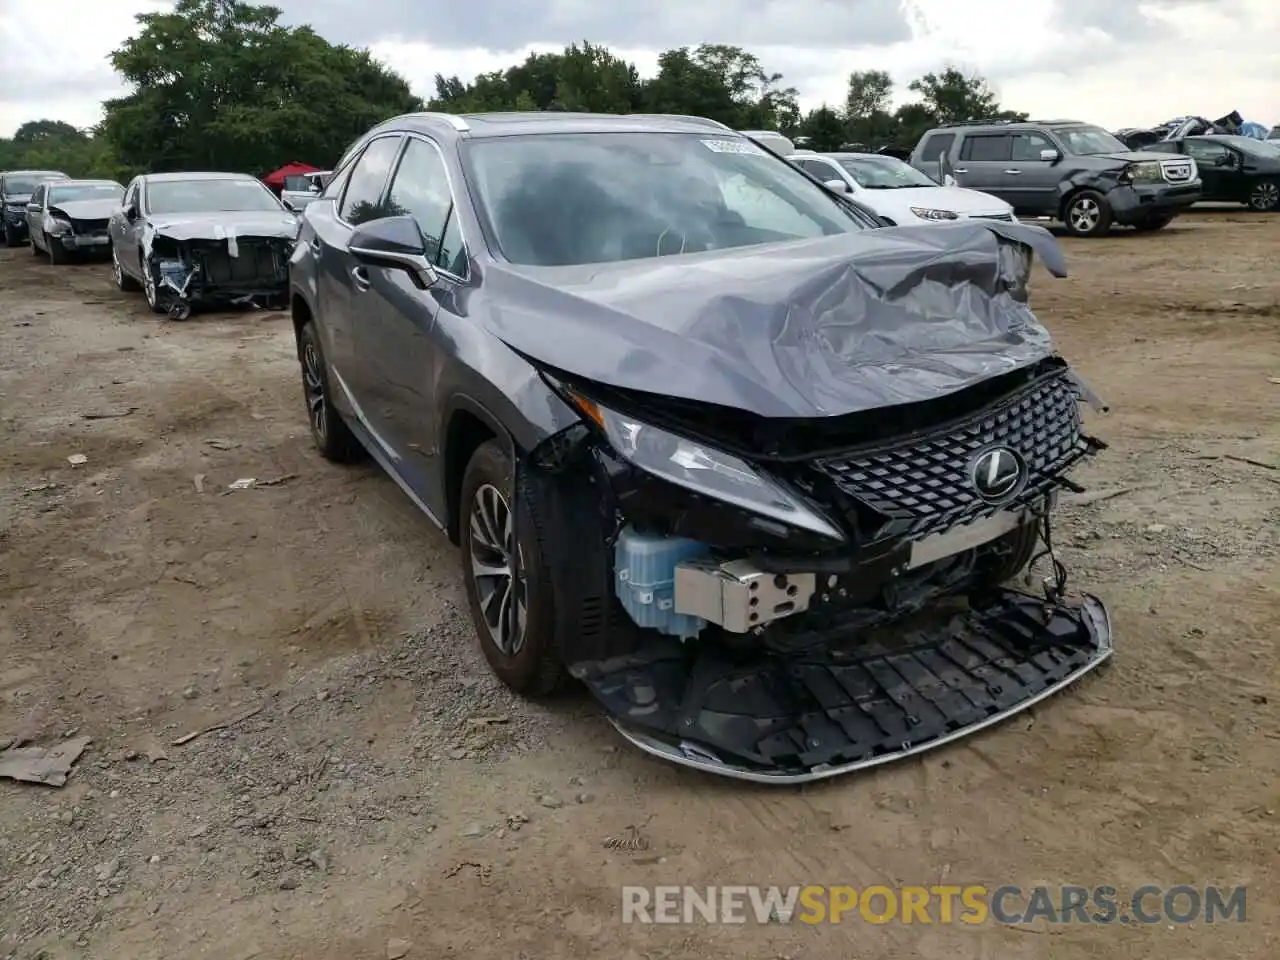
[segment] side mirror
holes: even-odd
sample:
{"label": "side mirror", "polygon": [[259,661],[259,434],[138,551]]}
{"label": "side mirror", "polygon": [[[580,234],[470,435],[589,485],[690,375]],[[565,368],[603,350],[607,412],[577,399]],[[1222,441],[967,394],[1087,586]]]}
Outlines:
{"label": "side mirror", "polygon": [[426,256],[426,242],[415,218],[407,215],[379,218],[360,226],[352,235],[348,244],[349,252],[363,263],[386,267],[396,267],[407,270],[421,288],[426,288],[435,284],[438,278],[434,267]]}
{"label": "side mirror", "polygon": [[319,184],[315,182],[311,182],[308,187],[308,192],[314,194],[318,194],[321,192],[321,188]]}
{"label": "side mirror", "polygon": [[1039,154],[1040,160],[1046,162],[1055,162],[1061,157],[1057,149],[1047,148],[1040,150]]}
{"label": "side mirror", "polygon": [[127,220],[131,222],[137,219],[139,212],[135,203],[130,203],[124,207],[124,215]]}
{"label": "side mirror", "polygon": [[823,182],[824,186],[833,192],[843,194],[848,194],[853,192],[852,187],[844,180],[832,178]]}
{"label": "side mirror", "polygon": [[943,185],[949,187],[954,187],[958,185],[955,177],[948,173],[943,176]]}

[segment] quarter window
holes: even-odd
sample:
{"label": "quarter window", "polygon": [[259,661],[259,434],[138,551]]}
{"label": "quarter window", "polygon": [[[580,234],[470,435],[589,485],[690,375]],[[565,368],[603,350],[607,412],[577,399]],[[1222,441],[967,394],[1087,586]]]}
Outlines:
{"label": "quarter window", "polygon": [[380,204],[385,184],[400,144],[400,137],[393,136],[372,140],[354,166],[343,199],[339,214],[341,219],[353,225],[362,224],[386,215]]}

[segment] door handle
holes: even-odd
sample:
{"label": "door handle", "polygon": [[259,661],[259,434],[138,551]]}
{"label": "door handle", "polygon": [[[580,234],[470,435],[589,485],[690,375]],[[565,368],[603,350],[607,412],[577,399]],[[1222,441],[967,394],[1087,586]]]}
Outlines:
{"label": "door handle", "polygon": [[364,292],[369,289],[371,282],[367,272],[363,266],[356,266],[351,269],[351,275],[358,292]]}
{"label": "door handle", "polygon": [[957,167],[952,170],[953,173],[958,173],[963,174],[968,172],[967,168]]}
{"label": "door handle", "polygon": [[1006,175],[1021,175],[1022,171],[1018,169],[1007,169],[1002,172]]}

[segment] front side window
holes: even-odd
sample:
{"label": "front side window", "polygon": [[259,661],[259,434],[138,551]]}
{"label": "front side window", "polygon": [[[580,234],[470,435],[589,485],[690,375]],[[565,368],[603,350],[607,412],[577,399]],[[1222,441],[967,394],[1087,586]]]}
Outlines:
{"label": "front side window", "polygon": [[147,184],[146,197],[148,212],[153,215],[236,212],[274,212],[284,210],[271,192],[256,179],[216,179],[152,180]]}
{"label": "front side window", "polygon": [[1041,161],[1041,150],[1056,149],[1051,141],[1045,136],[1039,133],[1029,132],[1012,135],[1012,161]]}
{"label": "front side window", "polygon": [[1129,148],[1111,133],[1099,127],[1087,126],[1066,128],[1055,128],[1054,131],[1063,144],[1067,152],[1074,155],[1100,155],[1121,152],[1129,152]]}
{"label": "front side window", "polygon": [[511,263],[546,266],[597,263],[706,251],[855,232],[870,226],[793,166],[743,138],[700,134],[607,133],[603,134],[533,134],[471,141],[464,146],[468,176],[493,243]]}
{"label": "front side window", "polygon": [[452,264],[460,252],[456,249],[450,252],[450,259],[443,261],[441,252],[447,228],[453,213],[453,201],[445,165],[437,149],[424,141],[412,138],[408,142],[392,182],[384,215],[391,216],[408,214],[414,217],[425,238],[429,259],[453,273]]}
{"label": "front side window", "polygon": [[357,225],[386,216],[380,205],[384,187],[401,142],[401,136],[391,136],[374,140],[354,164],[339,212],[339,217],[350,224]]}
{"label": "front side window", "polygon": [[1205,165],[1211,166],[1216,164],[1223,165],[1222,161],[1229,156],[1230,152],[1226,146],[1220,143],[1215,143],[1211,141],[1190,139],[1186,141],[1186,150],[1187,154]]}

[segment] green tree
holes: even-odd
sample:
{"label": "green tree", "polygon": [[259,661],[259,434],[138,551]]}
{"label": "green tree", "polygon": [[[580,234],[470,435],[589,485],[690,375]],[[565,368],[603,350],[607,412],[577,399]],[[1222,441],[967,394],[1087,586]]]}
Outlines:
{"label": "green tree", "polygon": [[808,148],[820,152],[838,151],[845,140],[846,130],[844,120],[837,111],[824,104],[808,113],[801,122],[799,128],[799,135],[809,138]]}
{"label": "green tree", "polygon": [[372,58],[367,51],[330,44],[307,27],[291,28],[279,24],[280,9],[234,0],[179,0],[172,11],[137,15],[140,31],[111,55],[112,65],[134,89],[126,96],[105,102],[102,131],[125,167],[157,171],[204,168],[264,173],[293,158],[323,165],[335,161],[351,141],[379,121],[421,107],[406,81]]}
{"label": "green tree", "polygon": [[983,119],[1026,119],[1026,114],[1001,110],[996,94],[982,77],[965,73],[955,67],[948,66],[938,74],[930,73],[910,83],[909,90],[920,95],[923,104],[938,124]]}

